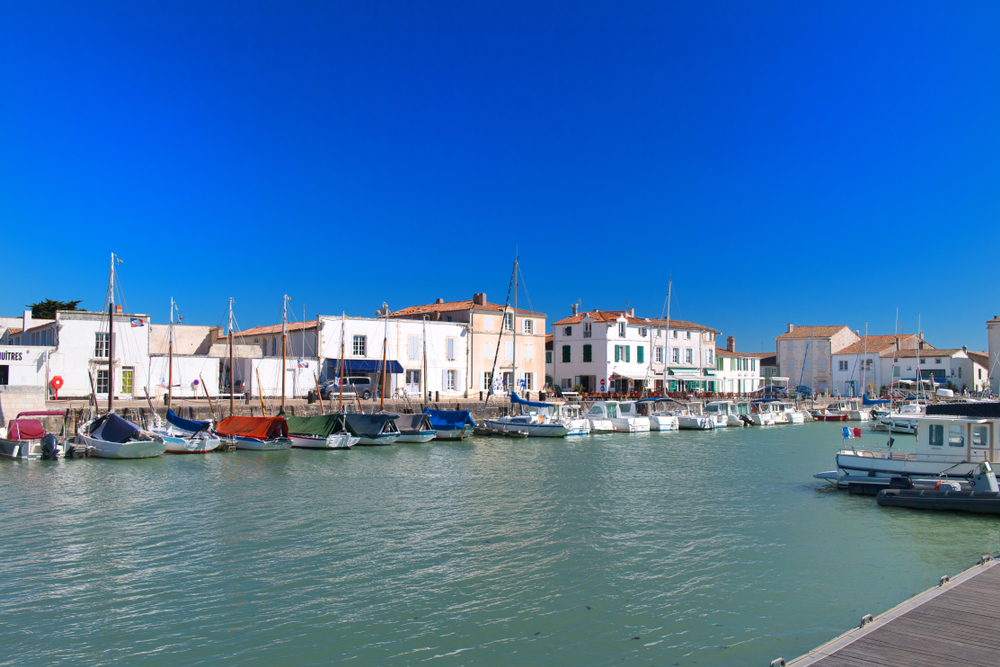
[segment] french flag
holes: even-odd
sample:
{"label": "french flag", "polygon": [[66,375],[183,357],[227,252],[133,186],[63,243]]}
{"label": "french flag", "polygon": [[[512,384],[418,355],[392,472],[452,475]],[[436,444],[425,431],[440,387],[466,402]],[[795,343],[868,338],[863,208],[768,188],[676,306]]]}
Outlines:
{"label": "french flag", "polygon": [[854,427],[856,428],[843,427],[843,435],[844,439],[860,438],[862,433],[861,428]]}

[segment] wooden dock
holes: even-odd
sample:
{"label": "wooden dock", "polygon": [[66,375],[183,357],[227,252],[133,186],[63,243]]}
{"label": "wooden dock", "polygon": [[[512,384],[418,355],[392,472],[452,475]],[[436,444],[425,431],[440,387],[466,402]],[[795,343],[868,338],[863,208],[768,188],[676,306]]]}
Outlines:
{"label": "wooden dock", "polygon": [[[995,667],[1000,664],[1000,572],[999,561],[985,555],[977,565],[952,578],[944,577],[939,585],[906,601],[876,618],[864,616],[860,626],[795,660],[787,663],[788,667],[875,667],[908,667],[916,665],[961,665],[965,667]],[[786,663],[779,659],[771,663],[775,667]]]}

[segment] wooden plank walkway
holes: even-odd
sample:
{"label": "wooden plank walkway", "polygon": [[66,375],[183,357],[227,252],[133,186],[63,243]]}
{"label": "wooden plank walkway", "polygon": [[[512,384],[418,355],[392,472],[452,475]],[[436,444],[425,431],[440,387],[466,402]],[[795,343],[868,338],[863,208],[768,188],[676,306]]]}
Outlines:
{"label": "wooden plank walkway", "polygon": [[910,599],[878,617],[789,663],[787,667],[906,667],[922,665],[960,664],[964,667],[995,667],[1000,664],[1000,561],[984,558],[980,563],[942,584]]}

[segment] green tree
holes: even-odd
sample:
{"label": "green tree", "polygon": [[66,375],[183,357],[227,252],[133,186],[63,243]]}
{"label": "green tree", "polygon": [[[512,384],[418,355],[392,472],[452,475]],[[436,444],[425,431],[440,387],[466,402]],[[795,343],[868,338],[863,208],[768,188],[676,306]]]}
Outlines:
{"label": "green tree", "polygon": [[77,306],[83,300],[67,301],[58,301],[47,298],[39,302],[25,305],[31,309],[32,313],[32,318],[41,319],[54,319],[56,310],[68,310],[70,311],[77,310]]}

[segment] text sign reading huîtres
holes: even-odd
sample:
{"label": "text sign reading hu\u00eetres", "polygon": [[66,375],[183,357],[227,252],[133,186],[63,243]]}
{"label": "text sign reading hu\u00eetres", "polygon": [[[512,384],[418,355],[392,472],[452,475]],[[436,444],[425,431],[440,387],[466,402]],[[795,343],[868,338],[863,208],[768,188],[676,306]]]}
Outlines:
{"label": "text sign reading hu\u00eetres", "polygon": [[37,348],[26,348],[2,346],[0,349],[0,365],[35,365],[43,351]]}

